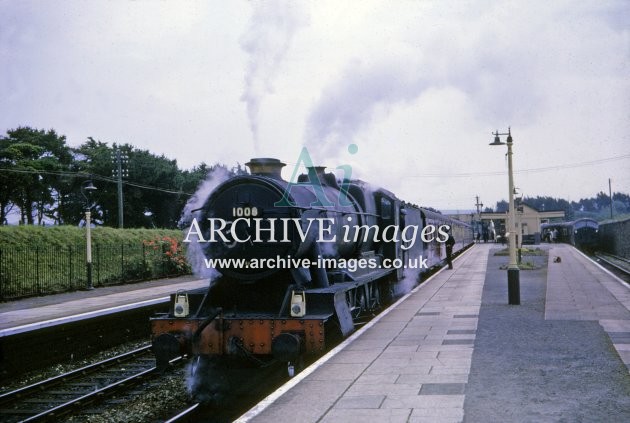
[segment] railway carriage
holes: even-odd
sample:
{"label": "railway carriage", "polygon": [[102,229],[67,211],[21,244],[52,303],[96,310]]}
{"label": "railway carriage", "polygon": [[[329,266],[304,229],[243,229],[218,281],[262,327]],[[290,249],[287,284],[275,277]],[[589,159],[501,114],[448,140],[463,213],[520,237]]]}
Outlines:
{"label": "railway carriage", "polygon": [[559,242],[571,244],[580,249],[591,251],[597,248],[598,244],[598,239],[599,225],[596,220],[588,218],[582,218],[574,221],[568,222],[549,223],[541,225],[541,232],[545,240],[550,240],[550,234],[555,231],[557,234],[555,242]]}

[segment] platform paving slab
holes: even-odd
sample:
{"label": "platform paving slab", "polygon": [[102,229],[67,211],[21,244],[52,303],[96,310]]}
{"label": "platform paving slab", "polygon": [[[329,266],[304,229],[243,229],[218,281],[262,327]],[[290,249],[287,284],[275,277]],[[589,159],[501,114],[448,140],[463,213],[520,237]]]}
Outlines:
{"label": "platform paving slab", "polygon": [[[331,360],[330,366],[355,363],[358,367],[326,369],[326,363],[297,384],[328,383],[338,395],[311,395],[299,402],[290,389],[270,406],[245,416],[239,421],[398,422],[515,422],[630,421],[630,377],[626,365],[630,357],[630,290],[569,246],[553,245],[548,253],[553,257],[561,255],[562,263],[550,263],[546,256],[532,258],[539,269],[521,272],[521,306],[507,305],[507,272],[501,269],[507,262],[507,257],[494,255],[499,245],[478,245],[457,260],[454,271],[442,271],[384,317],[345,347],[343,358]],[[308,402],[294,417],[291,407],[300,407]]]}
{"label": "platform paving slab", "polygon": [[441,422],[460,421],[463,415],[464,391],[470,369],[484,278],[488,247],[482,246],[473,249],[455,261],[455,269],[442,271],[424,284],[394,309],[362,333],[360,337],[347,345],[343,351],[307,376],[299,385],[315,382],[337,381],[336,390],[344,389],[338,396],[311,395],[301,400],[309,405],[298,411],[299,416],[291,415],[293,407],[299,407],[298,403],[285,398],[295,398],[294,388],[289,390],[270,406],[249,420],[259,422],[307,421],[336,422],[342,421],[379,422],[395,422],[422,421]]}
{"label": "platform paving slab", "polygon": [[147,301],[161,298],[165,299],[171,294],[181,289],[188,290],[203,288],[208,286],[208,280],[189,277],[183,277],[151,281],[135,284],[130,284],[99,288],[92,290],[29,298],[15,301],[0,303],[0,330],[56,319],[64,318],[69,316],[96,311],[108,308],[121,306],[136,302]]}

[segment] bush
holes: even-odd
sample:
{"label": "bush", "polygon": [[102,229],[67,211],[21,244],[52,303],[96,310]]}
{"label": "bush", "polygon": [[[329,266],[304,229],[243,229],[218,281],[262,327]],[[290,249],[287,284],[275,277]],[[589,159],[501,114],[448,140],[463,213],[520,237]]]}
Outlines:
{"label": "bush", "polygon": [[[0,299],[14,298],[73,290],[87,286],[85,228],[63,226],[47,227],[20,226],[18,227],[0,227]],[[107,228],[93,228],[92,233],[92,260],[93,264],[92,279],[94,286],[115,284],[191,273],[190,267],[186,260],[182,242],[182,233],[174,230],[121,229]]]}
{"label": "bush", "polygon": [[[37,245],[42,246],[64,247],[85,244],[85,228],[70,226],[48,226],[50,227],[26,225],[27,226],[0,226],[0,246],[7,248],[11,246],[24,247]],[[120,229],[105,227],[94,227],[92,231],[92,243],[104,245],[121,244],[140,244],[144,241],[166,236],[181,242],[183,234],[178,230],[142,229]]]}

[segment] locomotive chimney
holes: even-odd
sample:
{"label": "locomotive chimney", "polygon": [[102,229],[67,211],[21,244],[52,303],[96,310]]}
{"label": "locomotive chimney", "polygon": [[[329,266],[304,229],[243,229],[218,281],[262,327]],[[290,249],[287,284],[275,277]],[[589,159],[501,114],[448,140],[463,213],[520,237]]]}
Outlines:
{"label": "locomotive chimney", "polygon": [[[339,188],[334,174],[325,172],[326,166],[313,166],[311,167],[307,167],[307,171],[309,176],[314,172],[317,176],[320,182],[325,185]],[[307,178],[305,175],[302,179],[302,182],[306,182]],[[316,181],[311,181],[312,183]],[[297,180],[300,181],[300,179]]]}
{"label": "locomotive chimney", "polygon": [[319,179],[323,182],[324,180],[325,171],[326,167],[324,166],[314,166],[310,167],[306,167],[309,174],[313,171],[315,172]]}
{"label": "locomotive chimney", "polygon": [[279,160],[272,158],[253,158],[245,164],[250,168],[251,175],[263,176],[272,178],[277,179],[282,179],[281,174],[281,169],[286,165]]}

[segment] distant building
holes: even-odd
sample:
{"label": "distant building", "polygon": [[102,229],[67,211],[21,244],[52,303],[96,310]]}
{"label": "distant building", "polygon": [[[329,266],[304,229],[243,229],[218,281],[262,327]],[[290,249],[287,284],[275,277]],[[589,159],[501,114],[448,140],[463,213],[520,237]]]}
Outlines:
{"label": "distant building", "polygon": [[473,236],[476,237],[478,233],[481,233],[481,224],[479,221],[478,216],[475,210],[443,210],[442,214],[449,217],[471,225],[472,226]]}
{"label": "distant building", "polygon": [[441,213],[446,216],[460,221],[466,223],[471,224],[473,220],[476,220],[476,212],[473,210],[442,210]]}
{"label": "distant building", "polygon": [[[547,211],[540,211],[533,207],[523,203],[517,206],[515,213],[517,233],[521,234],[524,236],[540,233],[541,224],[565,220],[565,213],[563,210]],[[480,214],[482,223],[486,227],[490,227],[494,224],[495,237],[505,235],[506,221],[508,216],[508,212],[500,213],[495,213],[483,212]],[[492,233],[490,237],[492,240]]]}

